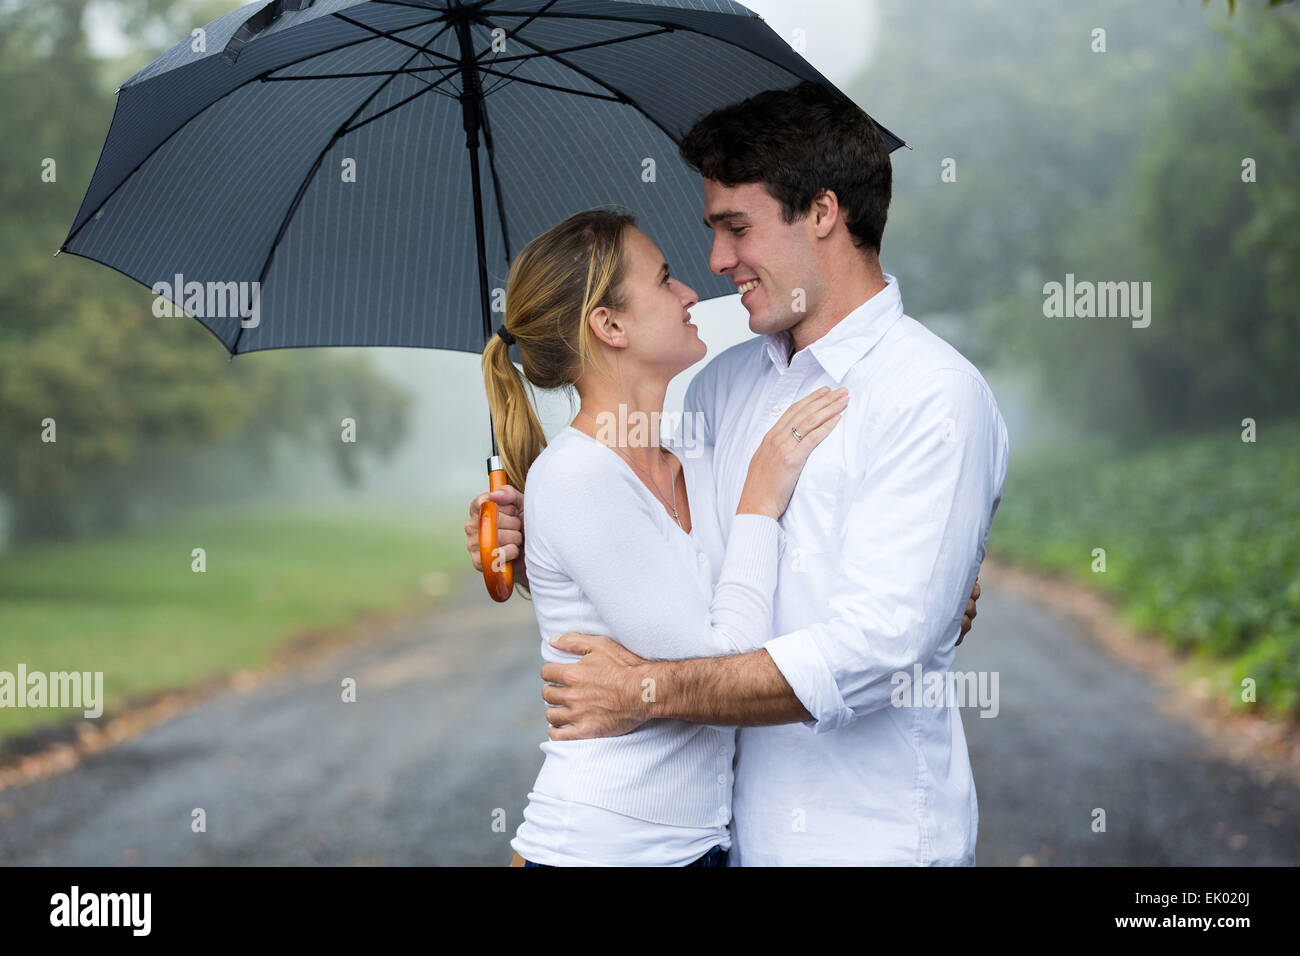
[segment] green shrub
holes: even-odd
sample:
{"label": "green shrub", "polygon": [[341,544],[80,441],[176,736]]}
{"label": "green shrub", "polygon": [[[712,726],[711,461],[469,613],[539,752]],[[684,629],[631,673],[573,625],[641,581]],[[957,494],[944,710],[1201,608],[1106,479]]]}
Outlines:
{"label": "green shrub", "polygon": [[[1272,712],[1294,714],[1300,709],[1300,423],[1260,424],[1257,442],[1242,442],[1238,431],[1229,429],[1221,436],[1171,440],[1136,452],[1098,443],[1042,450],[1014,459],[990,543],[990,553],[1008,562],[1058,571],[1114,596],[1133,626],[1161,632],[1174,646],[1231,661],[1238,678],[1251,677],[1257,681],[1258,703]],[[1092,571],[1094,548],[1105,549],[1106,573]]]}

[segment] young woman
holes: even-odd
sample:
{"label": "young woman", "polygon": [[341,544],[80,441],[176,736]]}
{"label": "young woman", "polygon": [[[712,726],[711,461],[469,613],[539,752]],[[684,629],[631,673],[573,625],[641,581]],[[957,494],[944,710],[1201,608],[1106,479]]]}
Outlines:
{"label": "young woman", "polygon": [[[698,296],[670,274],[661,252],[627,214],[595,209],[571,217],[527,244],[509,271],[503,333],[493,337],[483,352],[484,379],[508,483],[526,492],[527,578],[547,662],[574,659],[550,646],[549,640],[568,631],[610,634],[640,656],[667,660],[751,651],[768,640],[781,537],[779,522],[807,457],[842,417],[848,390],[820,390],[790,406],[757,446],[726,544],[718,528],[709,448],[659,440],[658,425],[669,381],[707,353],[688,312]],[[735,729],[661,720],[619,737],[541,744],[546,756],[512,846],[523,865],[726,865]],[[535,388],[576,390],[581,406],[574,420],[547,443],[518,371],[509,358],[507,338],[518,343],[524,376]],[[645,694],[671,693],[673,689],[646,687]]]}

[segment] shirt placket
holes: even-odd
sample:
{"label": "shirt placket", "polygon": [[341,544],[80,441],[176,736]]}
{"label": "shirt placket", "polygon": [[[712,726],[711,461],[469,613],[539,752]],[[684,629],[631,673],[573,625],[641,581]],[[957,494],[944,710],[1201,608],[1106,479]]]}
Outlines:
{"label": "shirt placket", "polygon": [[785,368],[777,367],[774,379],[765,393],[761,413],[755,417],[749,436],[748,450],[750,458],[763,438],[781,416],[798,397],[810,373],[811,356],[806,351],[797,354],[789,366]]}
{"label": "shirt placket", "polygon": [[726,825],[730,820],[730,797],[732,784],[732,749],[724,743],[719,745],[717,757],[715,761],[716,778],[717,784],[716,790],[719,802],[718,811],[718,825]]}

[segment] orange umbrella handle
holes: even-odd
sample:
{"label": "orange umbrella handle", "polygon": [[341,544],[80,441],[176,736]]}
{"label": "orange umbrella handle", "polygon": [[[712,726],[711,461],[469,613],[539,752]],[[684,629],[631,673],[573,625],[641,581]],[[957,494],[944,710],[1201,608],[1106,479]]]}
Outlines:
{"label": "orange umbrella handle", "polygon": [[[481,506],[479,532],[480,553],[485,584],[489,593],[496,602],[504,602],[512,596],[514,585],[513,562],[501,561],[497,555],[498,543],[498,506],[496,502],[487,501]],[[493,456],[489,461],[489,483],[491,492],[497,490],[507,483],[505,470],[500,467],[499,457]]]}

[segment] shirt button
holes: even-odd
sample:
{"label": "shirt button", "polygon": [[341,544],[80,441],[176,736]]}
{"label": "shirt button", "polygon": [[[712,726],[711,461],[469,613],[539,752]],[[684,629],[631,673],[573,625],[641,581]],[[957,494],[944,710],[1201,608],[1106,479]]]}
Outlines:
{"label": "shirt button", "polygon": [[728,811],[726,806],[719,806],[718,812],[720,817],[725,817]]}
{"label": "shirt button", "polygon": [[698,557],[698,562],[702,565],[707,564],[707,559],[706,554],[700,553],[696,556]]}
{"label": "shirt button", "polygon": [[773,404],[770,409],[772,413],[779,413],[781,410],[781,406],[778,404]]}
{"label": "shirt button", "polygon": [[719,785],[725,785],[726,781],[726,775],[720,773],[717,778]]}
{"label": "shirt button", "polygon": [[728,752],[727,746],[722,746],[719,750],[719,755],[726,756]]}

